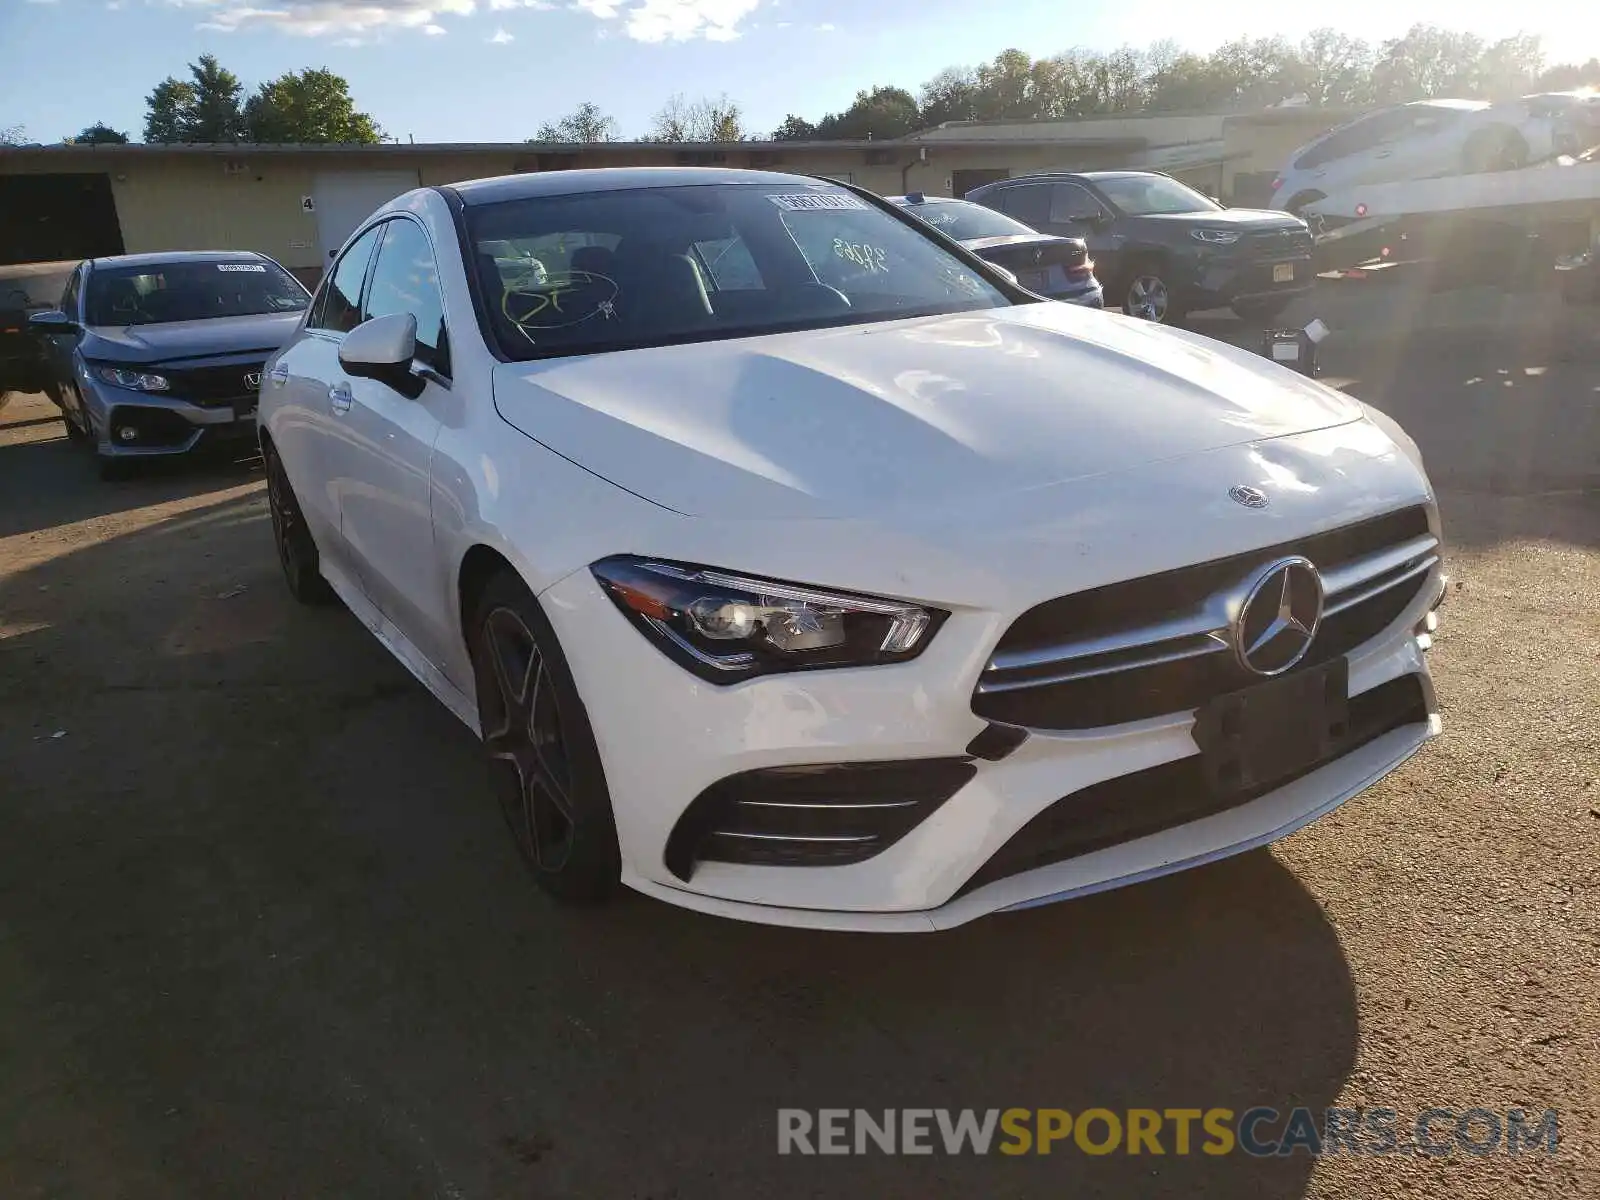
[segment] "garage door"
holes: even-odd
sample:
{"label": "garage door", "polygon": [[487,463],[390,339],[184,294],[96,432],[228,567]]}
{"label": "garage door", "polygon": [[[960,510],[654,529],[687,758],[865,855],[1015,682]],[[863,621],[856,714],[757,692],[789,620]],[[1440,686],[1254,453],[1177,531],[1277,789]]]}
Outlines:
{"label": "garage door", "polygon": [[83,258],[122,254],[123,243],[109,177],[101,173],[52,173],[0,177],[0,265]]}
{"label": "garage door", "polygon": [[324,261],[339,249],[352,232],[377,208],[397,196],[420,185],[416,171],[364,171],[360,172],[321,172],[316,175],[313,188],[319,239]]}

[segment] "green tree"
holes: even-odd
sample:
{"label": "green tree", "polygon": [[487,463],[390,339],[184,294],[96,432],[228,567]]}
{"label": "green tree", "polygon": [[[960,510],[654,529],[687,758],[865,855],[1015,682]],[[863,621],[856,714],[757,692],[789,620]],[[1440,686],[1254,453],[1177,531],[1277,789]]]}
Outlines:
{"label": "green tree", "polygon": [[189,67],[191,80],[185,81],[170,77],[160,82],[147,99],[145,138],[146,142],[185,142],[222,143],[239,141],[246,130],[241,108],[242,82],[212,55],[204,55]]}
{"label": "green tree", "polygon": [[817,137],[816,126],[796,115],[790,113],[772,134],[772,141],[798,141],[811,140]]}
{"label": "green tree", "polygon": [[923,127],[927,128],[953,121],[967,121],[976,119],[976,103],[977,85],[974,73],[967,67],[950,67],[941,71],[923,85],[920,94],[920,119]]}
{"label": "green tree", "polygon": [[1536,89],[1543,91],[1562,91],[1600,85],[1600,58],[1592,58],[1582,64],[1563,64],[1552,67],[1543,72],[1536,81]]}
{"label": "green tree", "polygon": [[1384,43],[1380,58],[1372,70],[1373,100],[1379,103],[1397,103],[1432,97],[1469,95],[1475,91],[1478,64],[1484,51],[1482,39],[1473,34],[1419,24],[1411,27],[1404,36]]}
{"label": "green tree", "polygon": [[896,87],[876,86],[871,89],[858,91],[852,105],[842,113],[825,115],[816,126],[816,136],[822,139],[875,139],[901,137],[917,129],[920,123],[919,107],[915,98],[908,92]]}
{"label": "green tree", "polygon": [[369,114],[356,110],[346,79],[324,68],[291,72],[261,85],[244,106],[243,117],[250,141],[269,143],[324,144],[329,143],[375,144],[382,140],[382,132]]}
{"label": "green tree", "polygon": [[1324,27],[1312,31],[1300,44],[1299,55],[1307,70],[1306,95],[1313,105],[1352,106],[1364,103],[1369,98],[1375,54],[1369,43],[1348,36],[1331,28]]}
{"label": "green tree", "polygon": [[146,143],[173,143],[186,141],[185,131],[188,114],[192,112],[195,100],[194,87],[171,76],[159,83],[146,99],[147,107],[144,134]]}
{"label": "green tree", "polygon": [[74,137],[62,139],[64,144],[126,144],[130,141],[127,134],[116,130],[103,122],[98,122],[85,128]]}
{"label": "green tree", "polygon": [[1484,51],[1476,65],[1476,80],[1477,94],[1490,100],[1505,100],[1526,94],[1535,89],[1537,81],[1544,71],[1545,59],[1540,39],[1533,35],[1520,34],[1497,41]]}
{"label": "green tree", "polygon": [[0,126],[0,146],[14,147],[26,144],[27,136],[25,128],[19,124],[7,126]]}
{"label": "green tree", "polygon": [[538,127],[534,141],[570,143],[588,143],[619,141],[620,133],[617,122],[592,102],[585,101],[570,113],[555,122],[547,122]]}

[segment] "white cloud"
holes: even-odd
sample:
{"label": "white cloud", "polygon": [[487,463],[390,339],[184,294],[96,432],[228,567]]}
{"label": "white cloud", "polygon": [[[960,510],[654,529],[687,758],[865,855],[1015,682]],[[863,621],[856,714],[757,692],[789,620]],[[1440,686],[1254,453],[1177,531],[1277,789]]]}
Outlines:
{"label": "white cloud", "polygon": [[836,27],[833,23],[822,23],[815,26],[816,31],[821,32],[831,32],[835,31]]}
{"label": "white cloud", "polygon": [[574,0],[573,7],[600,19],[610,19],[616,17],[619,12],[619,4],[614,0]]}
{"label": "white cloud", "polygon": [[430,33],[445,30],[435,22],[440,15],[465,16],[476,11],[476,0],[279,0],[270,7],[256,7],[244,0],[165,0],[167,5],[206,10],[209,14],[199,27],[222,32],[258,29],[275,29],[288,34],[307,37],[376,35],[391,29],[415,29]]}
{"label": "white cloud", "polygon": [[448,33],[447,28],[435,23],[431,23],[422,27],[422,32],[429,36],[442,36]]}
{"label": "white cloud", "polygon": [[537,10],[550,10],[556,6],[548,0],[488,0],[488,8],[492,11],[506,11],[521,8]]}
{"label": "white cloud", "polygon": [[699,37],[715,41],[730,41],[739,37],[739,24],[759,7],[760,0],[642,0],[627,10],[626,31],[629,37],[642,42],[684,41]]}
{"label": "white cloud", "polygon": [[515,40],[514,36],[503,27],[499,27],[495,31],[493,35],[486,39],[489,43],[498,45],[510,43]]}

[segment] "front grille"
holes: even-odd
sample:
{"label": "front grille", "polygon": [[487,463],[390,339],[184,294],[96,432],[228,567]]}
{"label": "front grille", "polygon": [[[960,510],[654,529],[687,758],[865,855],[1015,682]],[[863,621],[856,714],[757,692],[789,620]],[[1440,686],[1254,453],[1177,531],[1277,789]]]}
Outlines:
{"label": "front grille", "polygon": [[976,714],[992,721],[1038,729],[1083,729],[1100,727],[1195,709],[1214,696],[1249,684],[1257,677],[1238,664],[1230,650],[1229,605],[1237,605],[1242,582],[1261,566],[1285,555],[1303,555],[1322,571],[1326,596],[1323,619],[1310,651],[1296,669],[1313,666],[1355,649],[1387,628],[1414,600],[1439,561],[1438,542],[1429,529],[1426,509],[1418,505],[1336,530],[1244,554],[1052,599],[1022,614],[1001,639],[976,688],[971,706]]}
{"label": "front grille", "polygon": [[1313,240],[1309,230],[1302,229],[1264,231],[1248,234],[1244,240],[1244,245],[1257,257],[1280,256],[1284,257],[1311,253]]}
{"label": "front grille", "polygon": [[1200,755],[1195,755],[1108,780],[1071,793],[1039,813],[1001,847],[957,893],[964,894],[992,882],[1170,829],[1240,806],[1284,786],[1391,731],[1429,720],[1432,694],[1420,675],[1402,675],[1349,700],[1347,732],[1327,756],[1291,777],[1251,791],[1216,794],[1208,789]]}
{"label": "front grille", "polygon": [[708,787],[686,810],[669,837],[663,858],[669,870],[687,882],[699,861],[795,866],[836,866],[859,862],[882,852],[928,816],[974,776],[977,768],[966,758],[809,765],[754,770],[729,776]]}
{"label": "front grille", "polygon": [[224,407],[241,398],[257,396],[259,389],[259,377],[255,387],[249,384],[246,377],[252,375],[259,376],[264,368],[264,358],[260,361],[236,363],[230,365],[184,368],[153,368],[169,380],[171,396],[205,407]]}

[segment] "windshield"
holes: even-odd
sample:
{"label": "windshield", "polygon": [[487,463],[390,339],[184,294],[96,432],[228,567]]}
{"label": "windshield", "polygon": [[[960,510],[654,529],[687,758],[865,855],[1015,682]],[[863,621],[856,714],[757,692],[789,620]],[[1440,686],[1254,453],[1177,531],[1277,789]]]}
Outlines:
{"label": "windshield", "polygon": [[86,300],[86,321],[92,326],[130,326],[237,316],[296,312],[305,308],[310,298],[298,281],[276,264],[260,260],[227,262],[190,260],[161,264],[97,268],[90,273]]}
{"label": "windshield", "polygon": [[1134,216],[1184,213],[1220,210],[1220,206],[1200,193],[1168,177],[1151,174],[1094,178],[1094,185],[1123,213]]}
{"label": "windshield", "polygon": [[631,189],[510,201],[467,209],[472,247],[495,338],[510,357],[525,358],[631,348],[997,307],[1010,303],[1002,293],[930,238],[835,184],[777,181]]}
{"label": "windshield", "polygon": [[948,236],[961,242],[983,238],[1022,235],[1038,237],[1034,230],[1018,221],[980,205],[956,200],[927,200],[921,203],[903,205],[906,211],[940,230]]}

